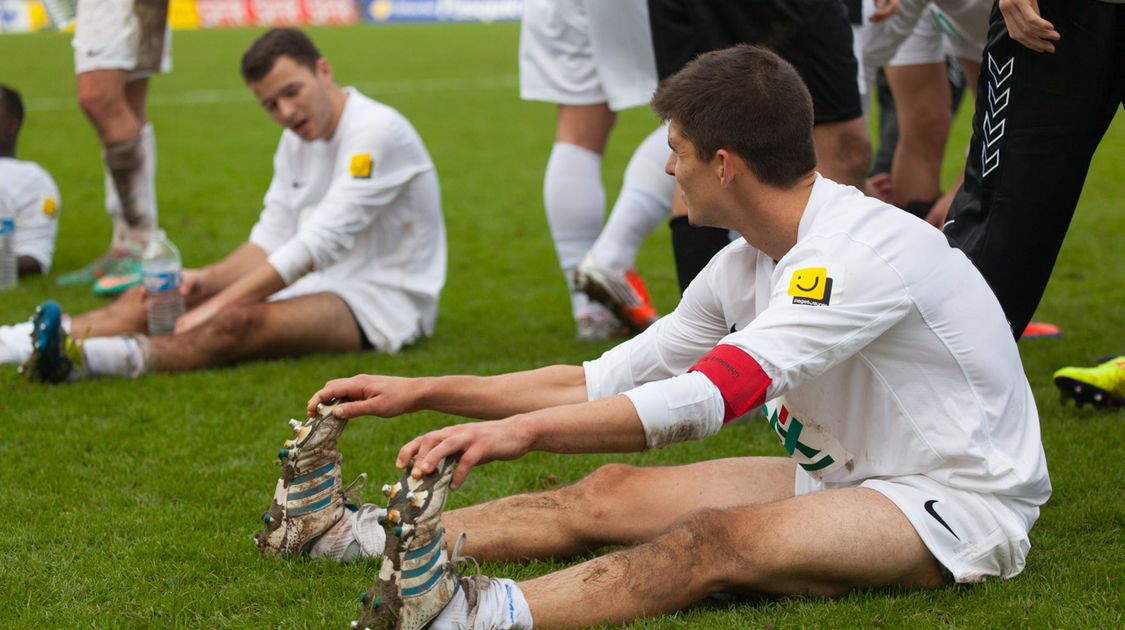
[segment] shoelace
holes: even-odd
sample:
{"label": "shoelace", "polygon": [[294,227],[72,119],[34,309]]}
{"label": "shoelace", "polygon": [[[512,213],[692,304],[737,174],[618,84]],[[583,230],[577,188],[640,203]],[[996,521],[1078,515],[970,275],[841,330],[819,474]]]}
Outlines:
{"label": "shoelace", "polygon": [[473,575],[479,575],[481,571],[478,561],[474,558],[470,556],[466,556],[461,553],[467,538],[466,532],[459,533],[459,535],[452,549],[449,562],[452,569],[458,577],[465,577],[466,571],[470,561],[474,568]]}

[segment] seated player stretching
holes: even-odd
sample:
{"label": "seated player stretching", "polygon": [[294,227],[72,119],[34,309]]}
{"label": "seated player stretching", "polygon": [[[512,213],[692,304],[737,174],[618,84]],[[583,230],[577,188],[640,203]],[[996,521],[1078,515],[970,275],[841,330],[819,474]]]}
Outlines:
{"label": "seated player stretching", "polygon": [[[668,171],[675,175],[694,223],[736,230],[743,238],[726,247],[690,285],[677,309],[638,336],[588,363],[489,377],[402,378],[363,375],[331,382],[310,399],[310,421],[300,424],[259,543],[268,552],[335,557],[382,551],[385,557],[375,586],[364,596],[358,627],[558,628],[617,623],[678,610],[718,592],[834,596],[865,587],[934,588],[1021,573],[1029,549],[1028,534],[1051,490],[1034,401],[1002,312],[990,289],[968,260],[925,222],[815,173],[810,97],[792,67],[773,54],[748,45],[702,55],[659,87],[652,104],[670,122]],[[714,435],[726,422],[762,408],[790,457],[743,457],[648,469],[611,463],[571,486],[441,513],[447,489],[459,487],[475,464],[519,458],[530,451],[597,453],[637,451]],[[391,417],[424,409],[495,421],[455,425],[417,437],[401,448],[395,465],[410,469],[387,491],[389,508],[349,509],[339,483],[335,438],[348,418],[364,415]],[[451,567],[462,553],[479,561],[573,557],[607,545],[628,547],[522,583],[475,576],[460,579]],[[445,532],[458,541],[447,554]]]}
{"label": "seated player stretching", "polygon": [[252,358],[374,349],[388,353],[432,333],[446,270],[446,244],[437,174],[420,137],[402,114],[351,89],[337,86],[330,66],[307,36],[295,29],[273,29],[258,38],[242,58],[242,76],[268,115],[285,128],[274,158],[274,174],[260,218],[247,241],[222,260],[197,271],[186,271],[182,287],[189,310],[178,322],[173,335],[148,338],[143,289],[133,288],[109,306],[73,317],[69,332],[84,341],[79,349],[66,342],[66,323],[56,303],[48,302],[37,311],[33,324],[0,327],[0,362],[27,362],[25,373],[34,380],[58,381],[91,375],[135,376],[150,371],[168,372],[205,368]]}

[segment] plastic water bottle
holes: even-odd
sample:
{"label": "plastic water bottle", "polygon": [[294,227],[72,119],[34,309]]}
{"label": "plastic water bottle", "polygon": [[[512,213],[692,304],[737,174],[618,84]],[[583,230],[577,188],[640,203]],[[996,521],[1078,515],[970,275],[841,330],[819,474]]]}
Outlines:
{"label": "plastic water bottle", "polygon": [[141,262],[146,298],[149,334],[155,336],[171,334],[179,317],[185,310],[183,297],[180,292],[182,273],[180,253],[167,237],[163,230],[156,230],[142,255]]}
{"label": "plastic water bottle", "polygon": [[4,197],[0,194],[0,291],[6,291],[15,288],[18,284],[18,274],[17,259],[15,249],[15,223],[14,210]]}

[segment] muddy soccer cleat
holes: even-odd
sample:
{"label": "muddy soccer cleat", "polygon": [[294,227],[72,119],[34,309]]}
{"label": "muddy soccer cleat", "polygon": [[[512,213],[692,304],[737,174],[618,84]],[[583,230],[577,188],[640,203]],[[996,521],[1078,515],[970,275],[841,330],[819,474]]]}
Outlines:
{"label": "muddy soccer cleat", "polygon": [[1074,399],[1078,408],[1089,402],[1096,408],[1113,408],[1125,406],[1125,354],[1090,368],[1066,367],[1054,372],[1053,381],[1060,391],[1060,402],[1065,403],[1067,399]]}
{"label": "muddy soccer cleat", "polygon": [[623,323],[627,326],[632,334],[637,334],[652,325],[659,317],[651,302],[647,288],[635,270],[620,272],[598,265],[592,256],[587,255],[577,268],[575,275],[576,287],[585,293],[593,300],[605,306]]}
{"label": "muddy soccer cleat", "polygon": [[446,550],[445,533],[441,517],[449,491],[450,482],[458,460],[454,457],[447,457],[430,473],[418,480],[410,476],[411,463],[396,484],[384,486],[384,492],[388,498],[387,513],[381,517],[387,536],[382,565],[375,584],[361,596],[360,618],[350,627],[374,630],[419,630],[426,627],[446,606],[458,588],[458,581]]}
{"label": "muddy soccer cleat", "polygon": [[[263,554],[285,556],[305,553],[314,541],[339,521],[344,514],[350,488],[343,488],[341,482],[341,458],[335,443],[348,422],[332,415],[338,401],[318,405],[316,416],[303,422],[294,419],[289,421],[293,434],[277,454],[283,469],[276,486],[274,498],[268,511],[263,514],[264,529],[253,538]],[[367,476],[361,475],[357,481],[365,480]]]}
{"label": "muddy soccer cleat", "polygon": [[38,307],[32,319],[33,327],[31,336],[33,350],[31,356],[19,369],[29,381],[35,382],[59,383],[68,380],[75,371],[81,368],[82,362],[81,350],[78,344],[72,340],[62,326],[62,314],[59,305],[53,301],[46,301]]}

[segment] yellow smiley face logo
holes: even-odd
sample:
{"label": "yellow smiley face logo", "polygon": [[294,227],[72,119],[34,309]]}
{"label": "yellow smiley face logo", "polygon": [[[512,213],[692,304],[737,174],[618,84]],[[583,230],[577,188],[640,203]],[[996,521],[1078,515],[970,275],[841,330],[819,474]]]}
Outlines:
{"label": "yellow smiley face logo", "polygon": [[822,267],[806,268],[795,271],[791,278],[787,295],[799,298],[820,301],[825,299],[826,287],[828,286],[827,269]]}

